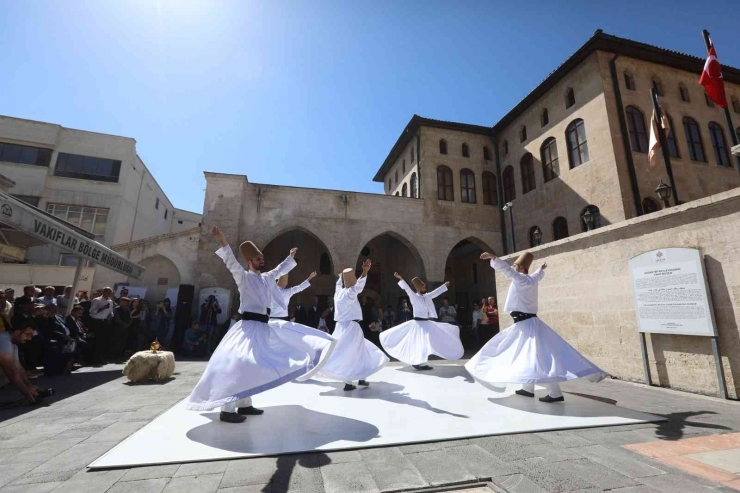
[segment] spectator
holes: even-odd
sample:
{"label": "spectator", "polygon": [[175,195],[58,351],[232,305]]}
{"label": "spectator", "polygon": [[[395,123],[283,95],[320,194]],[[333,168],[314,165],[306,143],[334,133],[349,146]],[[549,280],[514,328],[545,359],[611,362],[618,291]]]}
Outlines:
{"label": "spectator", "polygon": [[48,286],[43,289],[43,297],[38,298],[38,302],[47,306],[52,305],[56,305],[57,303],[56,297],[54,296],[55,288],[51,286]]}
{"label": "spectator", "polygon": [[409,306],[409,302],[405,299],[401,301],[401,305],[398,311],[398,314],[396,318],[397,324],[400,324],[413,319],[413,312]]}
{"label": "spectator", "polygon": [[29,299],[33,302],[35,303],[37,299],[35,286],[31,285],[26,285],[23,289],[23,296],[16,298],[16,300],[24,297]]}
{"label": "spectator", "polygon": [[154,317],[154,322],[156,326],[156,337],[159,343],[164,347],[169,347],[169,342],[170,323],[173,316],[169,298],[157,303],[157,308]]}
{"label": "spectator", "polygon": [[89,362],[92,350],[92,344],[94,344],[94,337],[89,333],[82,320],[84,313],[84,308],[79,304],[74,306],[70,315],[66,317],[65,324],[68,330],[69,337],[77,342],[76,346],[75,355],[78,359],[82,359],[86,362]]}
{"label": "spectator", "polygon": [[316,328],[318,327],[319,320],[321,317],[321,311],[319,308],[319,300],[318,296],[314,296],[313,301],[313,305],[309,310],[307,316],[307,324],[309,327]]}
{"label": "spectator", "polygon": [[142,315],[141,306],[141,300],[138,298],[133,298],[130,303],[129,308],[132,322],[128,332],[126,347],[127,353],[133,353],[139,350],[141,335],[141,319]]}
{"label": "spectator", "polygon": [[46,376],[65,375],[71,372],[74,359],[74,354],[76,350],[76,340],[71,339],[69,330],[66,326],[64,318],[59,314],[58,305],[54,304],[50,304],[45,308],[41,324],[42,328],[42,334],[45,340],[44,363],[44,373]]}
{"label": "spectator", "polygon": [[11,326],[11,321],[13,314],[13,308],[10,302],[6,298],[6,292],[0,291],[0,332],[6,332],[10,330]]}
{"label": "spectator", "polygon": [[457,313],[454,307],[449,305],[449,301],[446,296],[443,300],[443,305],[439,311],[439,319],[441,322],[448,323],[453,325],[457,325]]}
{"label": "spectator", "polygon": [[332,334],[334,331],[336,324],[334,317],[335,316],[333,298],[328,298],[328,305],[323,311],[319,323],[318,329],[326,332]]}
{"label": "spectator", "polygon": [[113,329],[111,323],[114,308],[112,299],[113,293],[112,288],[106,287],[101,292],[100,296],[93,299],[91,303],[89,312],[90,318],[90,329],[94,335],[96,341],[95,348],[95,360],[102,363],[107,361],[110,357],[112,352],[113,336]]}
{"label": "spectator", "polygon": [[[6,289],[5,290],[5,299],[12,305],[15,301],[15,290],[12,288],[8,288]],[[11,317],[12,319],[12,314]]]}
{"label": "spectator", "polygon": [[131,312],[129,307],[130,299],[126,297],[120,297],[118,306],[114,307],[112,320],[113,330],[113,356],[120,359],[124,357],[125,352],[128,339],[128,334],[132,323]]}
{"label": "spectator", "polygon": [[478,329],[480,318],[480,310],[478,302],[473,302],[473,306],[471,316],[471,327],[473,331],[474,337],[475,348],[477,349],[479,347],[480,339],[480,335]]}
{"label": "spectator", "polygon": [[206,334],[207,342],[207,348],[209,355],[213,351],[215,347],[212,342],[215,328],[217,324],[217,315],[223,312],[222,311],[217,300],[214,295],[209,295],[206,300],[201,306],[199,319],[200,329]]}
{"label": "spectator", "polygon": [[24,328],[30,325],[34,328],[31,339],[22,348],[20,352],[21,361],[29,377],[36,378],[39,374],[36,368],[42,364],[44,345],[43,339],[38,333],[36,329],[36,319],[34,315],[38,314],[37,306],[44,309],[44,305],[35,305],[32,298],[27,296],[23,296],[16,299],[14,310],[14,315],[11,321],[11,326],[15,329]]}
{"label": "spectator", "polygon": [[396,325],[396,313],[392,309],[391,305],[389,304],[386,309],[384,313],[383,324],[384,330],[388,330]]}
{"label": "spectator", "polygon": [[[56,303],[59,308],[59,313],[66,316],[66,311],[70,302],[70,299],[72,295],[72,287],[73,286],[69,285],[65,287],[63,294],[56,297]],[[72,302],[73,306],[79,303],[79,300],[76,296]]]}
{"label": "spectator", "polygon": [[296,298],[296,304],[294,310],[294,318],[295,318],[294,322],[299,324],[308,325],[308,320],[307,313],[304,307],[302,306],[300,298]]}
{"label": "spectator", "polygon": [[182,344],[182,351],[187,356],[201,357],[205,356],[207,347],[207,334],[203,331],[200,330],[200,324],[197,322],[193,322],[190,327],[185,331]]}
{"label": "spectator", "polygon": [[128,291],[127,287],[123,287],[120,292],[119,296],[114,300],[117,305],[121,304],[120,303],[120,299],[124,297],[128,297],[129,293],[129,289]]}
{"label": "spectator", "polygon": [[496,335],[499,331],[499,314],[496,301],[494,297],[490,296],[488,299],[488,305],[486,309],[487,320],[487,324],[491,326],[492,336]]}
{"label": "spectator", "polygon": [[153,324],[152,314],[148,300],[141,300],[140,305],[140,314],[139,325],[140,329],[139,350],[144,350],[149,348],[151,344],[155,339],[156,335],[156,329]]}
{"label": "spectator", "polygon": [[0,387],[12,384],[25,398],[28,403],[33,403],[37,401],[38,393],[43,390],[38,387],[34,386],[30,381],[20,362],[18,346],[30,341],[33,336],[35,330],[32,324],[16,327],[12,327],[10,331],[0,333]]}

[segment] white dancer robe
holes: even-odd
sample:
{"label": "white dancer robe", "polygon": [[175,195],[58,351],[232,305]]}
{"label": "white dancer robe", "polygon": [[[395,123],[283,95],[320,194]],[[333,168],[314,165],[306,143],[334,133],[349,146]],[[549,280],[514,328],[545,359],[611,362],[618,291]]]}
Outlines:
{"label": "white dancer robe", "polygon": [[[186,400],[186,409],[198,411],[210,410],[223,406],[223,410],[233,413],[238,405],[250,405],[250,397],[295,379],[311,370],[319,362],[322,351],[330,350],[333,341],[317,336],[311,336],[290,331],[274,331],[266,322],[240,320],[233,325],[214,352],[199,382]],[[240,295],[239,313],[250,312],[266,315],[272,303],[271,287],[279,277],[289,272],[296,264],[293,258],[289,256],[276,268],[266,273],[258,274],[243,269],[228,245],[215,252],[223,260],[235,279]],[[318,348],[313,354],[306,353],[306,346]]]}
{"label": "white dancer robe", "polygon": [[[395,358],[409,365],[419,365],[427,363],[430,353],[445,359],[461,359],[464,353],[464,349],[459,336],[459,328],[453,325],[432,320],[416,320],[412,319],[380,334],[380,341],[386,352]],[[414,317],[436,319],[436,309],[432,300],[447,291],[447,286],[443,284],[433,291],[425,294],[420,294],[411,289],[404,280],[400,280],[398,284],[408,295],[413,308]]]}
{"label": "white dancer robe", "polygon": [[[322,368],[332,353],[336,345],[336,340],[331,336],[323,332],[304,325],[289,321],[278,319],[284,317],[288,317],[288,305],[292,296],[310,287],[310,282],[307,280],[299,285],[289,288],[282,288],[275,283],[271,286],[272,293],[271,318],[269,322],[270,328],[278,336],[290,342],[292,346],[299,347],[309,355],[308,371],[299,377],[299,381],[308,380]],[[328,348],[325,343],[328,339],[331,343]],[[321,343],[316,345],[317,341]]]}
{"label": "white dancer robe", "polygon": [[[475,379],[496,389],[504,390],[507,384],[551,384],[547,387],[559,392],[557,383],[584,377],[597,383],[606,377],[606,373],[588,360],[562,338],[537,316],[517,323],[497,334],[464,366]],[[505,262],[497,258],[491,261],[491,266],[512,281],[509,290],[505,304],[504,310],[510,313],[515,311],[533,314],[537,314],[538,290],[538,283],[544,276],[544,271],[540,268],[531,275],[521,273]],[[526,385],[526,389],[531,389],[531,385]]]}
{"label": "white dancer robe", "polygon": [[364,380],[381,369],[389,362],[389,358],[376,346],[371,342],[365,339],[362,329],[356,320],[362,320],[362,310],[358,298],[359,293],[363,291],[366,281],[366,277],[361,277],[353,287],[343,288],[342,279],[340,275],[336,285],[334,297],[336,326],[332,336],[337,340],[337,344],[332,355],[320,371],[323,376],[349,383],[355,380]]}

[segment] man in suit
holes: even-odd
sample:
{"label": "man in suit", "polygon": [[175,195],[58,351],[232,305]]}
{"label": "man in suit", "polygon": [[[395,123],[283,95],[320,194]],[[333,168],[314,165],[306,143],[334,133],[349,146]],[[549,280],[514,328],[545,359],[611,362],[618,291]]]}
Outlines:
{"label": "man in suit", "polygon": [[308,326],[308,317],[306,312],[305,307],[302,306],[300,298],[296,299],[296,304],[294,312],[295,322],[296,323]]}
{"label": "man in suit", "polygon": [[307,316],[307,326],[314,328],[318,328],[319,321],[321,317],[321,311],[318,306],[319,302],[318,296],[314,296],[313,305],[309,310]]}
{"label": "man in suit", "polygon": [[[78,304],[73,307],[72,313],[65,318],[65,325],[68,329],[70,338],[76,341],[75,356],[84,358],[85,362],[90,361],[91,343],[88,339],[88,333],[82,321],[84,313],[84,307]],[[90,340],[94,342],[93,338]]]}

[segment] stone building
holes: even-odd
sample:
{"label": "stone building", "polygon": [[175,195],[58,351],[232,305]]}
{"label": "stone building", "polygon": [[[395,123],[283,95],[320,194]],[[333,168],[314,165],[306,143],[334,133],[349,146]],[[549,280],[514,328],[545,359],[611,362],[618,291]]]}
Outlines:
{"label": "stone building", "polygon": [[[14,182],[8,193],[94,234],[99,242],[107,246],[140,241],[144,239],[199,228],[200,214],[175,208],[136,152],[136,141],[131,138],[66,128],[59,125],[9,117],[0,116],[0,172]],[[27,284],[63,286],[72,278],[77,258],[48,245],[28,248],[25,263],[0,263],[0,276],[7,285],[20,286]],[[99,266],[92,266],[86,287],[96,288],[126,281],[125,277]]]}

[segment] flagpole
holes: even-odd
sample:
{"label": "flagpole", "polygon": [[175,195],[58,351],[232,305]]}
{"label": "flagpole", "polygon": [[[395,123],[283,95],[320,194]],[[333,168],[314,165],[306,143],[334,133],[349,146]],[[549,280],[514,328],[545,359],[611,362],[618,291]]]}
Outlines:
{"label": "flagpole", "polygon": [[667,141],[664,128],[662,126],[662,119],[663,117],[661,108],[658,102],[658,97],[656,89],[653,86],[650,90],[656,123],[658,134],[666,169],[671,186],[674,205],[679,205],[677,191],[670,160],[670,152],[667,146]]}
{"label": "flagpole", "polygon": [[[729,128],[730,137],[733,144],[733,147],[739,144],[738,137],[736,133],[735,128],[732,121],[730,112],[728,107],[723,108],[726,121]],[[707,52],[709,53],[711,46],[711,42],[709,36],[710,33],[706,30],[703,30],[702,32]],[[736,159],[738,163],[738,170],[740,170],[740,157],[737,157]]]}

